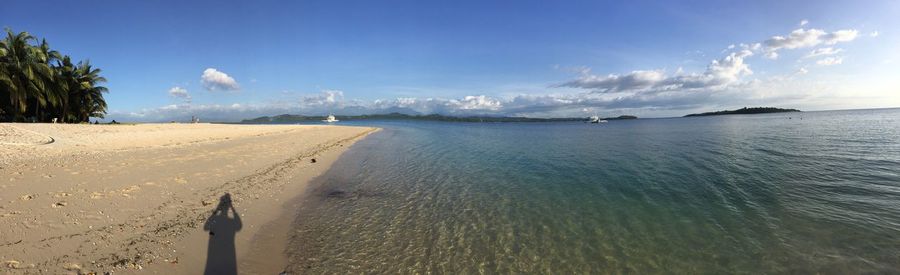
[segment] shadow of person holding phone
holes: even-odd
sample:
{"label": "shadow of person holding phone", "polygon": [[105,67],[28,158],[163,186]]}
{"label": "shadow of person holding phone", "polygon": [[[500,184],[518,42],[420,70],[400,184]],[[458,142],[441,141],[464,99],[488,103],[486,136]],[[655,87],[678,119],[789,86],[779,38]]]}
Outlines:
{"label": "shadow of person holding phone", "polygon": [[[202,228],[209,233],[208,252],[204,274],[237,274],[237,266],[235,244],[235,236],[237,232],[241,230],[242,225],[240,217],[238,213],[233,206],[230,193],[226,193],[221,197],[217,206]],[[232,212],[231,218],[227,213]]]}

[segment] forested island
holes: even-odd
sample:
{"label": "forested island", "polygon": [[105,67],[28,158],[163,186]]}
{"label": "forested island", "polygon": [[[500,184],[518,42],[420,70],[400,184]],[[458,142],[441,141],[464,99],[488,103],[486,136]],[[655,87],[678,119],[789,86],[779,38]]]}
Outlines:
{"label": "forested island", "polygon": [[[423,115],[411,115],[399,113],[390,113],[388,114],[376,114],[366,115],[344,116],[339,115],[335,116],[336,119],[344,121],[355,120],[412,120],[435,121],[462,122],[559,122],[584,121],[588,118],[575,117],[565,118],[540,118],[514,117],[472,116],[466,116],[462,117],[441,115],[437,114]],[[285,114],[270,117],[266,116],[241,121],[240,123],[246,124],[289,123],[319,121],[326,119],[326,116],[311,116]],[[634,116],[618,116],[620,117],[603,118],[607,120],[632,119],[638,118]]]}
{"label": "forested island", "polygon": [[75,63],[70,57],[50,48],[46,40],[37,38],[26,32],[15,33],[7,27],[6,37],[0,40],[0,121],[33,122],[49,122],[53,121],[74,123],[87,122],[93,117],[102,119],[108,110],[104,95],[109,90],[101,84],[107,81],[101,74],[101,70],[93,66],[86,60]]}
{"label": "forested island", "polygon": [[734,110],[728,110],[712,112],[707,112],[695,114],[689,114],[684,117],[709,116],[721,115],[744,114],[756,114],[773,113],[796,112],[800,112],[800,110],[794,109],[786,109],[770,107],[755,107],[749,108],[745,107],[740,109]]}

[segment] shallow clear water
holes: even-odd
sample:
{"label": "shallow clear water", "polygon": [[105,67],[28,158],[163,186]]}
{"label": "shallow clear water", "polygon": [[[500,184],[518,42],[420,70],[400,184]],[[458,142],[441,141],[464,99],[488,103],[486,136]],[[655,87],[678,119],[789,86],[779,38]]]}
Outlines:
{"label": "shallow clear water", "polygon": [[305,274],[359,272],[388,273],[639,273],[666,272],[689,273],[821,273],[900,272],[900,109],[893,109],[615,121],[601,125],[578,123],[507,123],[365,122],[385,129],[356,144],[315,185],[299,212],[291,242],[291,270]]}

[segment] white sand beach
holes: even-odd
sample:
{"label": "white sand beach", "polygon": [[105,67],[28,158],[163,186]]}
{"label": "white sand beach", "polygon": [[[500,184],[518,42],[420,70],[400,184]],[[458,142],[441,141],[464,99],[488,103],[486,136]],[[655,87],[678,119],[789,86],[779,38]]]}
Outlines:
{"label": "white sand beach", "polygon": [[325,172],[336,159],[356,141],[377,130],[373,128],[315,125],[136,124],[132,125],[4,124],[0,124],[0,267],[0,273],[48,273],[131,272],[171,274],[196,274],[203,273],[212,234],[203,228],[225,193],[230,194],[234,211],[239,214],[242,225],[234,236],[232,247],[236,247],[237,264],[242,273],[277,273],[281,267],[283,244],[292,215],[283,207],[289,207],[292,199],[301,195],[311,179]]}

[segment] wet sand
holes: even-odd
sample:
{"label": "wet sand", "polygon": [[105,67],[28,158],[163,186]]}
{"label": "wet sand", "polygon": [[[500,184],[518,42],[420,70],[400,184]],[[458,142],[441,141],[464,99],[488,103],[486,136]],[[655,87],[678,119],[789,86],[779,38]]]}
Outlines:
{"label": "wet sand", "polygon": [[321,174],[352,144],[377,128],[316,125],[234,125],[200,124],[80,125],[43,124],[0,124],[0,269],[0,273],[85,273],[89,272],[197,274],[207,269],[207,258],[215,260],[209,265],[247,273],[278,273],[286,261],[283,252],[293,215],[290,210],[312,179]]}

